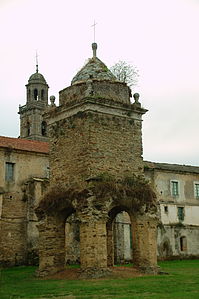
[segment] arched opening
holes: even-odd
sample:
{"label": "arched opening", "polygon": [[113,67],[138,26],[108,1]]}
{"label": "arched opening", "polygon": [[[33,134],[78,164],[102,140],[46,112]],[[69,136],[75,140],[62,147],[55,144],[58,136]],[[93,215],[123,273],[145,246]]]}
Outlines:
{"label": "arched opening", "polygon": [[162,245],[161,252],[161,257],[163,260],[168,258],[170,254],[170,249],[169,240],[165,240]]}
{"label": "arched opening", "polygon": [[107,242],[108,266],[112,266],[115,264],[122,264],[131,263],[133,258],[133,253],[132,228],[131,219],[129,214],[127,210],[123,207],[116,207],[109,212],[109,220],[107,224]]}
{"label": "arched opening", "polygon": [[114,264],[124,264],[132,262],[132,238],[131,221],[129,216],[127,212],[122,212],[117,214],[113,223],[113,227],[114,235],[113,233],[114,243]]}
{"label": "arched opening", "polygon": [[42,89],[41,92],[41,100],[44,100],[45,91]]}
{"label": "arched opening", "polygon": [[44,121],[42,121],[41,126],[41,132],[42,136],[47,136],[47,123]]}
{"label": "arched opening", "polygon": [[34,89],[34,100],[36,100],[37,102],[38,98],[38,90],[36,89]]}
{"label": "arched opening", "polygon": [[30,124],[31,123],[27,122],[27,136],[30,136]]}
{"label": "arched opening", "polygon": [[181,236],[183,237],[180,237],[180,251],[185,252],[187,249],[187,238],[185,236]]}

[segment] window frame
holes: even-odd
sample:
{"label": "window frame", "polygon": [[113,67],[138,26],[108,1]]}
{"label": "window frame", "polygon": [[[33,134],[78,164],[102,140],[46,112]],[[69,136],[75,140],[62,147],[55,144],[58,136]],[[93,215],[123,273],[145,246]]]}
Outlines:
{"label": "window frame", "polygon": [[[185,217],[185,207],[179,206],[177,208],[177,216],[179,221],[184,221]],[[181,209],[182,213],[179,213],[179,212]]]}
{"label": "window frame", "polygon": [[[199,181],[194,181],[193,185],[194,183],[194,198],[199,199],[199,185]],[[197,185],[198,187],[196,187]]]}
{"label": "window frame", "polygon": [[[170,188],[171,196],[177,198],[175,197],[179,197],[180,193],[180,182],[177,180],[170,180]],[[173,192],[176,190],[173,188],[174,184],[177,184],[177,193]]]}
{"label": "window frame", "polygon": [[15,178],[15,163],[11,162],[5,162],[5,181],[8,182],[14,182]]}

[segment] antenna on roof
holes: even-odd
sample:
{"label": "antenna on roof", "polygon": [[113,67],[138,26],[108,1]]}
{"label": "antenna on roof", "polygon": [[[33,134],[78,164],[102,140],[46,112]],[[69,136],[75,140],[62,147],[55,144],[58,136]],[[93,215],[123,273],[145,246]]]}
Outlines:
{"label": "antenna on roof", "polygon": [[36,49],[36,71],[38,74],[38,54]]}

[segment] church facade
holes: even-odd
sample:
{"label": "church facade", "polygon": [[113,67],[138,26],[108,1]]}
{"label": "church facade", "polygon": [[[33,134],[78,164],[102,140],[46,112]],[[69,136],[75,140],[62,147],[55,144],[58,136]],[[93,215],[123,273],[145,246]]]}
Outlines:
{"label": "church facade", "polygon": [[[50,97],[50,106],[48,102],[48,85],[43,75],[38,72],[38,65],[35,74],[31,75],[26,86],[27,91],[26,104],[19,107],[20,121],[20,138],[0,137],[0,170],[1,174],[0,189],[0,264],[7,265],[32,264],[37,263],[38,249],[40,253],[40,273],[44,275],[61,270],[66,262],[81,262],[82,269],[86,271],[98,268],[105,271],[107,267],[114,264],[133,260],[142,269],[146,263],[149,269],[156,268],[156,255],[161,259],[199,257],[199,167],[147,162],[142,160],[142,134],[141,128],[142,116],[148,111],[141,107],[138,93],[131,104],[131,92],[127,85],[118,81],[105,65],[96,56],[97,45],[93,44],[93,56],[73,79],[70,86],[60,91],[59,106],[54,105],[54,96]],[[155,197],[139,206],[130,197],[134,196],[132,185],[138,185],[145,190],[145,182],[135,181],[138,176],[146,177],[155,193]]]}

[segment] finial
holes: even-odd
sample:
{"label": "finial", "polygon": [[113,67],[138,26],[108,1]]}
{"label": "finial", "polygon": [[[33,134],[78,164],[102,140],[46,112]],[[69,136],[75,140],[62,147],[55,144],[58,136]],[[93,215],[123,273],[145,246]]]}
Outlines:
{"label": "finial", "polygon": [[55,107],[56,106],[55,103],[55,96],[53,95],[51,96],[50,97],[51,107]]}
{"label": "finial", "polygon": [[38,54],[36,49],[36,71],[38,74]]}
{"label": "finial", "polygon": [[97,45],[97,43],[92,43],[93,57],[94,59],[96,57]]}
{"label": "finial", "polygon": [[139,106],[141,106],[141,105],[139,101],[140,96],[139,93],[135,93],[133,96],[134,100],[135,100],[135,104]]}
{"label": "finial", "polygon": [[139,93],[136,93],[133,95],[135,102],[139,102],[139,97],[140,97]]}

